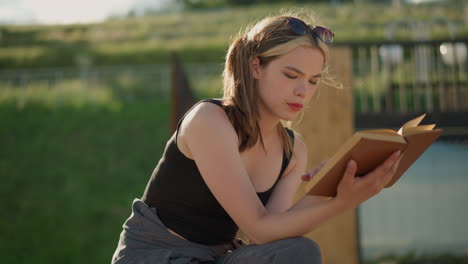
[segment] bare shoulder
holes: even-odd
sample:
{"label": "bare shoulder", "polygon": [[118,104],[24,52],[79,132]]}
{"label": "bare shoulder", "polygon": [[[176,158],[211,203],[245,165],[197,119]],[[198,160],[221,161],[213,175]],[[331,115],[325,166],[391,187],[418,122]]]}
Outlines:
{"label": "bare shoulder", "polygon": [[186,156],[192,158],[192,154],[187,143],[194,140],[200,141],[209,141],[216,134],[221,137],[236,144],[237,144],[237,135],[225,111],[218,105],[208,102],[201,102],[196,106],[186,115],[179,128],[177,142],[180,149]]}

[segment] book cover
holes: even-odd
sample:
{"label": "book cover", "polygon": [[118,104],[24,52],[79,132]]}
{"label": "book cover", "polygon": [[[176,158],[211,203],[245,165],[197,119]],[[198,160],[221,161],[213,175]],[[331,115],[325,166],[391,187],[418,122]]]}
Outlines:
{"label": "book cover", "polygon": [[386,187],[392,186],[403,174],[426,150],[442,133],[442,129],[434,129],[435,124],[418,126],[425,116],[425,114],[407,122],[397,131],[388,129],[368,130],[359,131],[353,134],[338,150],[328,161],[322,169],[305,185],[306,193],[310,195],[325,196],[332,197],[336,196],[337,187],[345,171],[347,162],[352,159],[356,161],[357,165],[357,169],[356,176],[363,176],[374,169],[385,160],[394,152],[398,150],[402,151],[403,157],[393,178]]}

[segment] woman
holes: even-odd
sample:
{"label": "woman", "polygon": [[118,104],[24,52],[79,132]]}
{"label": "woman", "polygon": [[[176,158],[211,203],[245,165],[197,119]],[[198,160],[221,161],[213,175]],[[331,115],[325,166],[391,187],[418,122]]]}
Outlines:
{"label": "woman", "polygon": [[[307,155],[305,143],[280,122],[294,120],[309,102],[314,93],[321,78],[326,78],[326,66],[328,54],[327,44],[333,40],[333,35],[328,29],[308,25],[298,18],[289,16],[278,16],[264,19],[235,39],[228,50],[224,74],[224,95],[222,100],[204,100],[196,104],[180,121],[177,130],[168,142],[162,158],[153,173],[142,198],[133,200],[131,217],[125,222],[118,246],[113,258],[113,263],[321,263],[320,250],[316,243],[302,236],[343,211],[353,208],[379,192],[391,178],[399,162],[399,153],[395,153],[376,169],[363,177],[355,178],[356,164],[351,161],[339,186],[337,196],[332,198],[306,196],[293,205],[294,194],[302,179],[312,177],[319,168],[305,174]],[[251,245],[240,245],[234,237],[239,227],[249,239]]]}

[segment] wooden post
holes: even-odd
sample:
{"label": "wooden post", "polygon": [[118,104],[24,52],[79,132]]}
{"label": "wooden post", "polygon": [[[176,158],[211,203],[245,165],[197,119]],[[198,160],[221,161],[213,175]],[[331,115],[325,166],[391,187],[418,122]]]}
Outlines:
{"label": "wooden post", "polygon": [[174,53],[172,54],[171,73],[171,118],[170,133],[172,133],[176,130],[178,121],[181,119],[185,112],[189,110],[196,101],[196,98],[190,87],[188,79],[181,62],[177,55]]}
{"label": "wooden post", "polygon": [[[338,89],[334,87],[328,86],[322,83],[313,98],[309,108],[299,123],[292,127],[301,134],[308,147],[308,169],[311,170],[323,160],[332,156],[339,147],[347,138],[351,136],[354,130],[354,117],[351,87],[351,76],[352,70],[350,49],[345,48],[332,48],[330,55],[330,73],[343,85],[343,89]],[[359,247],[357,227],[357,218],[355,210],[351,210],[336,217],[306,236],[317,242],[321,247],[324,264],[336,264],[340,263],[355,264],[359,263]],[[300,189],[297,196],[304,192]]]}

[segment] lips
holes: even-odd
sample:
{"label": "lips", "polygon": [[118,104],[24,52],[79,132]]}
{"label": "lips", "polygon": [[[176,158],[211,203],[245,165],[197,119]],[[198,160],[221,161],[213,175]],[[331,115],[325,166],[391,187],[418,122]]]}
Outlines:
{"label": "lips", "polygon": [[300,111],[303,107],[303,105],[298,103],[288,103],[288,105],[292,110],[296,111]]}

